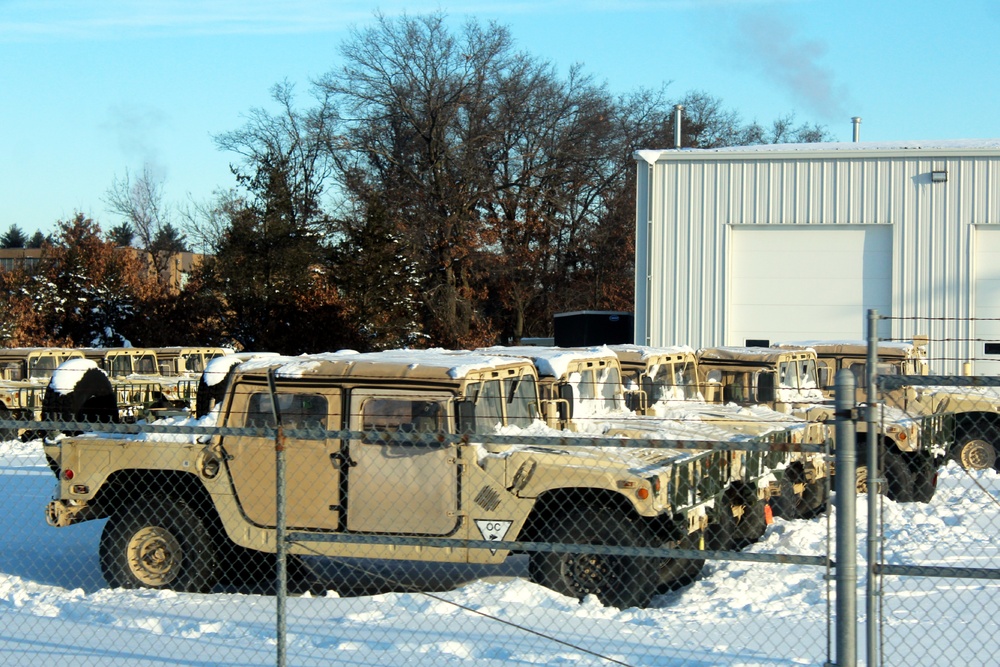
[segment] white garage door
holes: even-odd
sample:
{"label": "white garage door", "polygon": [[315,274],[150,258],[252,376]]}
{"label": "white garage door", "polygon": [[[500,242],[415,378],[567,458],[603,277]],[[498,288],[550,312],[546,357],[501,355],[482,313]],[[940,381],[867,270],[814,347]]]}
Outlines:
{"label": "white garage door", "polygon": [[737,227],[732,230],[732,247],[728,287],[727,344],[744,346],[749,341],[771,341],[817,339],[861,339],[867,335],[867,311],[874,308],[883,314],[891,314],[892,229],[887,225],[858,227]]}
{"label": "white garage door", "polygon": [[974,234],[975,250],[974,316],[973,329],[973,336],[975,347],[973,354],[975,359],[973,372],[977,375],[993,375],[1000,374],[1000,321],[996,321],[1000,316],[1000,230],[986,229],[979,227]]}

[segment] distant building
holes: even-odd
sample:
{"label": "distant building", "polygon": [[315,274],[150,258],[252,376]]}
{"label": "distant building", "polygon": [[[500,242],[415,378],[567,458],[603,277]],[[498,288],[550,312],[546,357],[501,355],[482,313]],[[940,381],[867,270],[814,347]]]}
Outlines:
{"label": "distant building", "polygon": [[[187,283],[190,274],[204,262],[205,255],[191,252],[179,252],[171,255],[170,260],[162,272],[161,280],[171,292],[176,293],[182,290]],[[9,271],[22,269],[30,272],[38,266],[42,255],[42,248],[14,248],[12,249],[0,249],[0,271]],[[142,256],[143,252],[135,248],[123,248],[122,250]],[[146,254],[147,265],[151,276],[154,270],[150,256]]]}
{"label": "distant building", "polygon": [[0,249],[0,270],[5,271],[9,271],[20,269],[31,270],[39,263],[42,252],[40,248],[13,248],[9,249]]}
{"label": "distant building", "polygon": [[1000,372],[1000,139],[925,142],[841,143],[759,146],[695,150],[638,151],[635,342],[659,346],[686,344],[694,347],[759,344],[784,340],[864,338],[868,308],[895,319],[880,322],[880,336],[903,339],[927,333],[935,346],[931,356],[942,360],[938,372],[960,373],[963,361],[973,360],[976,375]]}

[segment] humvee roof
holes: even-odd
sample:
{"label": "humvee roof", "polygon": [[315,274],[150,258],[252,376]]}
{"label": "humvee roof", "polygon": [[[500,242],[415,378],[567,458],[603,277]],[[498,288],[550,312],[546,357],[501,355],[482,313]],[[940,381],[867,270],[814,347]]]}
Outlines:
{"label": "humvee roof", "polygon": [[273,368],[276,376],[283,379],[304,378],[363,378],[410,379],[440,381],[453,381],[494,371],[508,370],[526,366],[530,363],[527,359],[516,360],[509,357],[471,352],[435,349],[431,350],[397,350],[368,353],[348,351],[291,357],[265,357],[241,363],[236,370],[237,376],[248,377],[265,374]]}

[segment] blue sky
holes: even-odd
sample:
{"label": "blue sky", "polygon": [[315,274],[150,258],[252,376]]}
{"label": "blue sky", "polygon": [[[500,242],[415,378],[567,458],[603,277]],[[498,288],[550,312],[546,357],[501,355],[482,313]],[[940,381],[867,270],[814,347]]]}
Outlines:
{"label": "blue sky", "polygon": [[27,233],[53,231],[56,222],[82,211],[107,229],[118,223],[103,201],[114,180],[149,167],[163,182],[166,202],[174,207],[211,200],[214,191],[234,185],[227,165],[235,158],[216,149],[212,136],[240,127],[251,107],[268,107],[270,86],[285,79],[295,82],[304,102],[309,81],[338,66],[338,50],[352,26],[368,25],[376,8],[387,14],[445,12],[457,27],[468,16],[508,25],[519,47],[565,70],[575,62],[616,93],[668,84],[667,95],[678,98],[697,89],[723,99],[725,106],[764,123],[793,111],[798,121],[825,124],[837,140],[851,140],[851,116],[862,116],[861,140],[1000,138],[1000,2],[989,0],[946,2],[879,0],[559,0],[458,2],[319,0],[0,0],[0,233],[15,223]]}

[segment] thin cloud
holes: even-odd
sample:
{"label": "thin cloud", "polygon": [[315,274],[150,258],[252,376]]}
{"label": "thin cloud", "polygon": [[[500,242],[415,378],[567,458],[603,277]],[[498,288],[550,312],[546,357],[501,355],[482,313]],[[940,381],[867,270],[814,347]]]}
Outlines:
{"label": "thin cloud", "polygon": [[384,0],[375,4],[365,0],[149,0],[140,3],[133,0],[107,0],[103,2],[81,2],[77,0],[8,0],[0,3],[0,41],[21,41],[47,39],[99,39],[216,34],[287,34],[337,31],[370,20],[375,10],[391,15],[405,12],[414,15],[441,11],[453,16],[486,14],[495,16],[561,12],[591,13],[682,10],[700,10],[712,7],[742,7],[759,4],[765,0],[623,0],[619,3],[608,3],[604,0],[483,0],[458,3],[450,9],[438,0]]}
{"label": "thin cloud", "polygon": [[764,75],[781,85],[812,111],[826,118],[838,118],[846,115],[845,109],[849,106],[847,86],[837,83],[835,73],[823,63],[827,54],[827,43],[820,39],[812,39],[802,36],[793,25],[773,15],[747,15],[738,20],[738,46],[741,56],[750,56],[750,62],[756,65]]}

